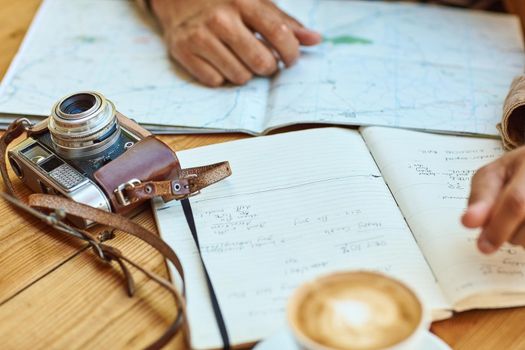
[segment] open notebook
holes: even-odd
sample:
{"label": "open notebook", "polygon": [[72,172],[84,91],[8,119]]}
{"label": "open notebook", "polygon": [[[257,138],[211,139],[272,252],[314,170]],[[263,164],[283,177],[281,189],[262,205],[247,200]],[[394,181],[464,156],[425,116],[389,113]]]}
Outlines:
{"label": "open notebook", "polygon": [[503,100],[514,76],[523,72],[523,45],[519,20],[511,15],[396,2],[323,0],[283,0],[278,2],[288,12],[324,35],[324,42],[317,47],[305,49],[296,65],[270,78],[258,78],[241,87],[206,88],[196,83],[170,60],[161,36],[129,0],[45,0],[0,88],[0,126],[13,119],[13,115],[48,115],[54,103],[63,96],[81,90],[97,90],[113,101],[121,112],[157,132],[220,132],[236,130],[256,134],[296,123],[312,123],[395,126],[462,133],[498,134],[495,126],[500,119]]}
{"label": "open notebook", "polygon": [[[477,233],[463,228],[459,221],[468,195],[470,178],[476,169],[503,153],[497,140],[431,134],[369,126],[358,131],[335,128],[323,128],[231,142],[179,152],[181,163],[186,167],[226,160],[231,162],[233,174],[229,179],[207,189],[191,200],[204,260],[210,274],[233,344],[250,343],[270,335],[285,324],[284,309],[288,296],[299,284],[320,274],[340,270],[366,268],[394,275],[414,288],[433,311],[434,319],[447,318],[452,312],[475,308],[491,308],[525,305],[525,251],[506,245],[495,255],[485,256],[478,252],[475,245]],[[162,237],[173,247],[181,259],[187,276],[189,321],[192,330],[191,343],[197,349],[217,348],[221,342],[208,297],[205,281],[193,240],[179,202],[156,203],[156,216]]]}

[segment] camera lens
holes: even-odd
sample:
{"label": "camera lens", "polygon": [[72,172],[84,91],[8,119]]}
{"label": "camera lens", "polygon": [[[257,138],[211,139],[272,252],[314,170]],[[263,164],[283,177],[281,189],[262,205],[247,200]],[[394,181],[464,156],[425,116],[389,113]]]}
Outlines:
{"label": "camera lens", "polygon": [[95,96],[91,94],[85,93],[80,93],[71,96],[67,98],[60,103],[59,108],[62,114],[69,115],[77,115],[87,111],[91,109],[95,106],[97,101]]}
{"label": "camera lens", "polygon": [[94,92],[82,92],[62,98],[55,106],[49,119],[48,126],[55,150],[66,159],[92,157],[106,150],[110,147],[118,140],[120,133],[120,129],[116,115],[116,111],[114,105],[101,94]]}

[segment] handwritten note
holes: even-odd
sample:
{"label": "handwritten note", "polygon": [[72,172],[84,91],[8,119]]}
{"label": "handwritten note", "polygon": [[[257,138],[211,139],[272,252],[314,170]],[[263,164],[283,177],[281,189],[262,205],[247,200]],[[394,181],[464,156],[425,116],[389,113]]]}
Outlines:
{"label": "handwritten note", "polygon": [[[380,173],[359,133],[352,130],[326,128],[246,140],[196,149],[180,153],[181,164],[186,167],[228,159],[234,175],[191,200],[204,259],[211,276],[233,343],[238,344],[257,340],[272,334],[285,323],[284,310],[288,296],[299,284],[323,273],[340,270],[368,268],[389,273],[407,282],[420,293],[430,307],[443,309],[449,307]],[[193,346],[197,348],[215,347],[220,344],[196,251],[179,203],[158,204],[156,215],[162,236],[181,256],[188,281],[188,304]]]}
{"label": "handwritten note", "polygon": [[[466,206],[470,188],[470,180],[477,169],[500,156],[503,152],[500,142],[496,140],[431,134],[402,130],[370,127],[362,129],[363,136],[385,178],[419,245],[430,264],[448,298],[456,303],[456,310],[475,307],[495,307],[513,305],[516,301],[497,294],[502,291],[512,288],[525,289],[525,252],[520,248],[505,245],[496,255],[484,256],[475,247],[478,230],[467,230],[460,225],[460,217]],[[468,300],[483,294],[493,294],[490,305],[474,304]]]}

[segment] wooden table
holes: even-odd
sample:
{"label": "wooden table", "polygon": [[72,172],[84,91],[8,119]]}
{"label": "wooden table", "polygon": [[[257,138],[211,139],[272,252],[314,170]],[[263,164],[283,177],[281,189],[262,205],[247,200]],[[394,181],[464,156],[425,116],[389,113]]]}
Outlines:
{"label": "wooden table", "polygon": [[[138,294],[133,298],[127,298],[122,282],[122,277],[118,271],[97,260],[84,244],[62,237],[34,219],[16,212],[4,202],[0,202],[0,347],[4,349],[63,348],[141,348],[156,338],[173,317],[175,310],[171,297],[157,285],[135,272]],[[451,319],[433,324],[432,330],[456,349],[525,349],[525,308],[503,310],[485,311],[473,311],[460,314]],[[0,0],[0,76],[4,75],[19,46],[41,0]],[[166,270],[161,258],[151,249],[128,237],[118,237],[110,242],[136,261],[159,274],[166,275]],[[180,136],[162,136],[163,141],[178,150],[237,139],[244,136],[230,134],[226,135]],[[151,212],[147,211],[139,215],[135,220],[150,229],[156,231]],[[169,344],[169,348],[182,349],[182,339],[178,337]]]}

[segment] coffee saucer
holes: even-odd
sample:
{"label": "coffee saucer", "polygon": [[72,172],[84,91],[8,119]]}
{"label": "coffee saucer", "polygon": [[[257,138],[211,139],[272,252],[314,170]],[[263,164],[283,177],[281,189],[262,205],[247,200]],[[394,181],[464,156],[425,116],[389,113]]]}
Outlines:
{"label": "coffee saucer", "polygon": [[[290,331],[286,329],[283,329],[276,333],[272,336],[258,343],[252,350],[273,350],[277,349],[284,350],[300,350],[296,344]],[[425,332],[422,343],[420,348],[426,350],[452,350],[445,342],[430,332]]]}

